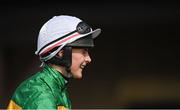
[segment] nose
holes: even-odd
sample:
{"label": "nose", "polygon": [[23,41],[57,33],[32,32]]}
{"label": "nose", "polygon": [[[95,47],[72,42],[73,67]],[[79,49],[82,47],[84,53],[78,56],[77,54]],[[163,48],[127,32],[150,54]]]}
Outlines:
{"label": "nose", "polygon": [[87,53],[85,57],[85,61],[86,63],[90,63],[91,62],[91,58],[88,52]]}

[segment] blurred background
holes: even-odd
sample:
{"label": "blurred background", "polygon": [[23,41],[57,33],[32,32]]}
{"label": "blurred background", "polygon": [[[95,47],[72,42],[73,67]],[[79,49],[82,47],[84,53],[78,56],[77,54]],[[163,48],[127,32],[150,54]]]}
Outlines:
{"label": "blurred background", "polygon": [[93,28],[102,28],[102,33],[95,41],[95,48],[91,52],[92,63],[84,70],[83,79],[79,80],[71,79],[68,88],[73,108],[145,108],[180,108],[180,63],[179,50],[180,46],[178,38],[180,34],[179,30],[180,20],[180,5],[176,2],[171,1],[167,2],[158,2],[153,1],[149,2],[139,1],[102,2],[94,1],[71,2],[53,1],[41,2],[43,1],[19,2],[7,1],[0,3],[0,85],[0,108],[6,108],[9,101],[13,93],[19,84],[24,80],[37,72],[41,63],[38,58],[34,53],[36,49],[37,36],[42,25],[48,20],[54,16],[64,14],[76,16],[82,19],[86,22]]}

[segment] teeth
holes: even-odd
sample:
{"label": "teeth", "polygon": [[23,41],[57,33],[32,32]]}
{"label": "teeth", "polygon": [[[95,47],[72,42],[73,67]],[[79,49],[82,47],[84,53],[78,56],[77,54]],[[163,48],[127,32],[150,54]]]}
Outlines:
{"label": "teeth", "polygon": [[82,70],[85,66],[86,65],[81,65]]}

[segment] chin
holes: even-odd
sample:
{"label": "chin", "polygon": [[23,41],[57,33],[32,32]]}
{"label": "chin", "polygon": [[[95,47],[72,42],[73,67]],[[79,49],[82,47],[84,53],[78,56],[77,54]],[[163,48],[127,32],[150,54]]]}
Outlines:
{"label": "chin", "polygon": [[74,78],[77,79],[82,79],[82,76],[78,77],[80,76]]}
{"label": "chin", "polygon": [[81,79],[82,77],[82,73],[75,73],[77,74],[73,74],[73,78],[77,79]]}

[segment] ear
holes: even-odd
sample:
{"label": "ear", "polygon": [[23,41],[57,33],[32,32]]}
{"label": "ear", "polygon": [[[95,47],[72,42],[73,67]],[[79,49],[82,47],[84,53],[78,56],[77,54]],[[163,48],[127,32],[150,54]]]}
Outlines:
{"label": "ear", "polygon": [[64,50],[61,50],[58,52],[58,56],[61,57],[64,55]]}

